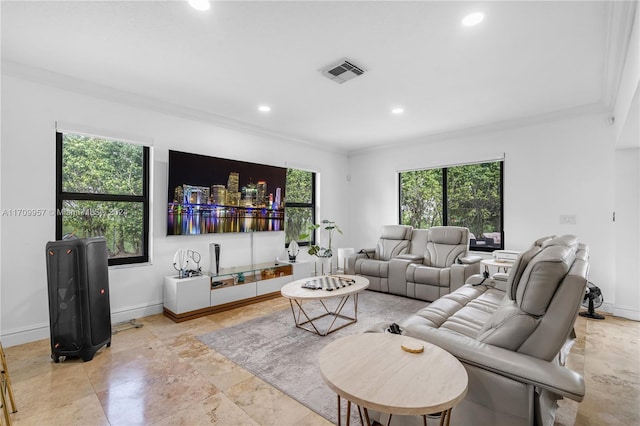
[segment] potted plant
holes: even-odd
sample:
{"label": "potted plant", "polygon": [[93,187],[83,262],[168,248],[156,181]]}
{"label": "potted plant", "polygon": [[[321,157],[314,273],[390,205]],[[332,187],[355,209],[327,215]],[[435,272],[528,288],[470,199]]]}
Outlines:
{"label": "potted plant", "polygon": [[338,233],[342,234],[342,231],[335,222],[325,219],[319,224],[309,224],[307,228],[309,232],[306,234],[300,235],[299,240],[304,240],[309,239],[310,235],[318,229],[324,230],[328,232],[328,246],[324,247],[317,244],[313,244],[309,246],[308,254],[317,256],[319,258],[323,259],[323,270],[326,262],[327,264],[327,272],[330,272],[331,260],[333,253],[332,241],[333,233],[337,231]]}

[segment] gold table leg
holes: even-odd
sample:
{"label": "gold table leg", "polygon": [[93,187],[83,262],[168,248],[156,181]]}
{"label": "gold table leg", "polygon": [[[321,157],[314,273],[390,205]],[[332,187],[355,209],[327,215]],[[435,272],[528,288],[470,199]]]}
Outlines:
{"label": "gold table leg", "polygon": [[[303,299],[289,299],[292,312],[296,327],[317,334],[321,336],[325,336],[351,324],[357,322],[358,293],[350,294],[340,297],[338,304],[333,311],[328,309],[323,300],[318,300],[325,312],[314,317],[310,317],[303,307]],[[316,326],[314,321],[327,316],[333,316],[332,321],[326,330],[320,331]],[[350,298],[353,302],[354,312],[354,316],[352,317],[342,313]],[[334,328],[335,323],[338,318],[348,321]],[[308,323],[312,328],[306,327]]]}
{"label": "gold table leg", "polygon": [[445,426],[443,425],[449,426],[450,424],[451,415],[452,411],[452,407],[448,409],[441,412],[440,422],[440,426]]}
{"label": "gold table leg", "polygon": [[9,375],[3,348],[0,342],[0,358],[2,370],[0,372],[0,397],[5,419],[7,425],[11,425],[11,421],[9,413],[9,410],[6,399],[6,394],[8,393],[12,411],[11,410],[11,414],[17,412],[15,401]]}
{"label": "gold table leg", "polygon": [[[439,426],[450,426],[451,415],[453,407],[439,412],[440,418]],[[356,405],[359,413],[361,425],[365,425],[370,426],[371,424],[367,408]],[[340,395],[337,395],[337,402],[338,416],[337,425],[341,426],[341,399]],[[346,425],[350,426],[351,408],[351,401],[347,399],[347,416]],[[423,421],[423,425],[427,426],[427,414],[422,415]],[[390,425],[392,414],[389,414],[387,421],[386,426]],[[434,413],[432,416],[435,418],[439,413]],[[363,417],[362,412],[364,412],[364,420]],[[373,423],[377,425],[377,422]]]}

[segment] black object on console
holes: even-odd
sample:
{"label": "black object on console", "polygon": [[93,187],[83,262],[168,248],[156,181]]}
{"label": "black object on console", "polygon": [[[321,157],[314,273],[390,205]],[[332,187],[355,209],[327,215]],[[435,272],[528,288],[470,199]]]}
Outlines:
{"label": "black object on console", "polygon": [[220,244],[216,244],[218,243],[214,244],[215,249],[215,253],[216,271],[216,275],[219,275],[220,254]]}
{"label": "black object on console", "polygon": [[60,362],[60,357],[81,357],[83,361],[90,361],[101,346],[111,346],[111,322],[108,273],[108,255],[105,237],[95,237],[93,238],[77,239],[48,242],[46,246],[47,271],[50,323],[51,357],[54,362]]}

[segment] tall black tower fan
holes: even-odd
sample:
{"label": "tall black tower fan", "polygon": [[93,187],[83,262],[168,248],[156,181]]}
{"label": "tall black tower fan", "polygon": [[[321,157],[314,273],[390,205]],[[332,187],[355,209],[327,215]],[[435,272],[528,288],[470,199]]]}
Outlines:
{"label": "tall black tower fan", "polygon": [[51,357],[55,363],[60,362],[60,357],[81,357],[83,361],[89,361],[102,346],[111,344],[111,327],[108,272],[108,255],[105,237],[90,238],[62,240],[47,243],[46,250],[50,322]]}

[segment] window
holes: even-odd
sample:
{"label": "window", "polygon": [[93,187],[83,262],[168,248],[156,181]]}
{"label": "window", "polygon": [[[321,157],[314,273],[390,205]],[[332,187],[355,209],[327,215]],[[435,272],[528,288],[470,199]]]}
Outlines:
{"label": "window", "polygon": [[106,237],[109,256],[109,265],[140,263],[148,261],[149,231],[149,147],[110,139],[56,132],[57,150],[57,193],[56,238],[60,239],[67,235],[73,235],[79,238],[102,236]]}
{"label": "window", "polygon": [[471,235],[470,249],[482,251],[491,251],[504,248],[503,231],[503,161],[490,162],[423,170],[399,172],[400,224],[410,225],[416,228],[429,228],[433,226],[463,226],[469,228]]}
{"label": "window", "polygon": [[301,245],[307,245],[313,242],[315,233],[311,232],[308,239],[305,242],[298,239],[299,235],[308,233],[307,225],[315,223],[315,173],[296,169],[287,169],[286,188],[285,227],[285,243],[288,245],[290,241],[295,240]]}

